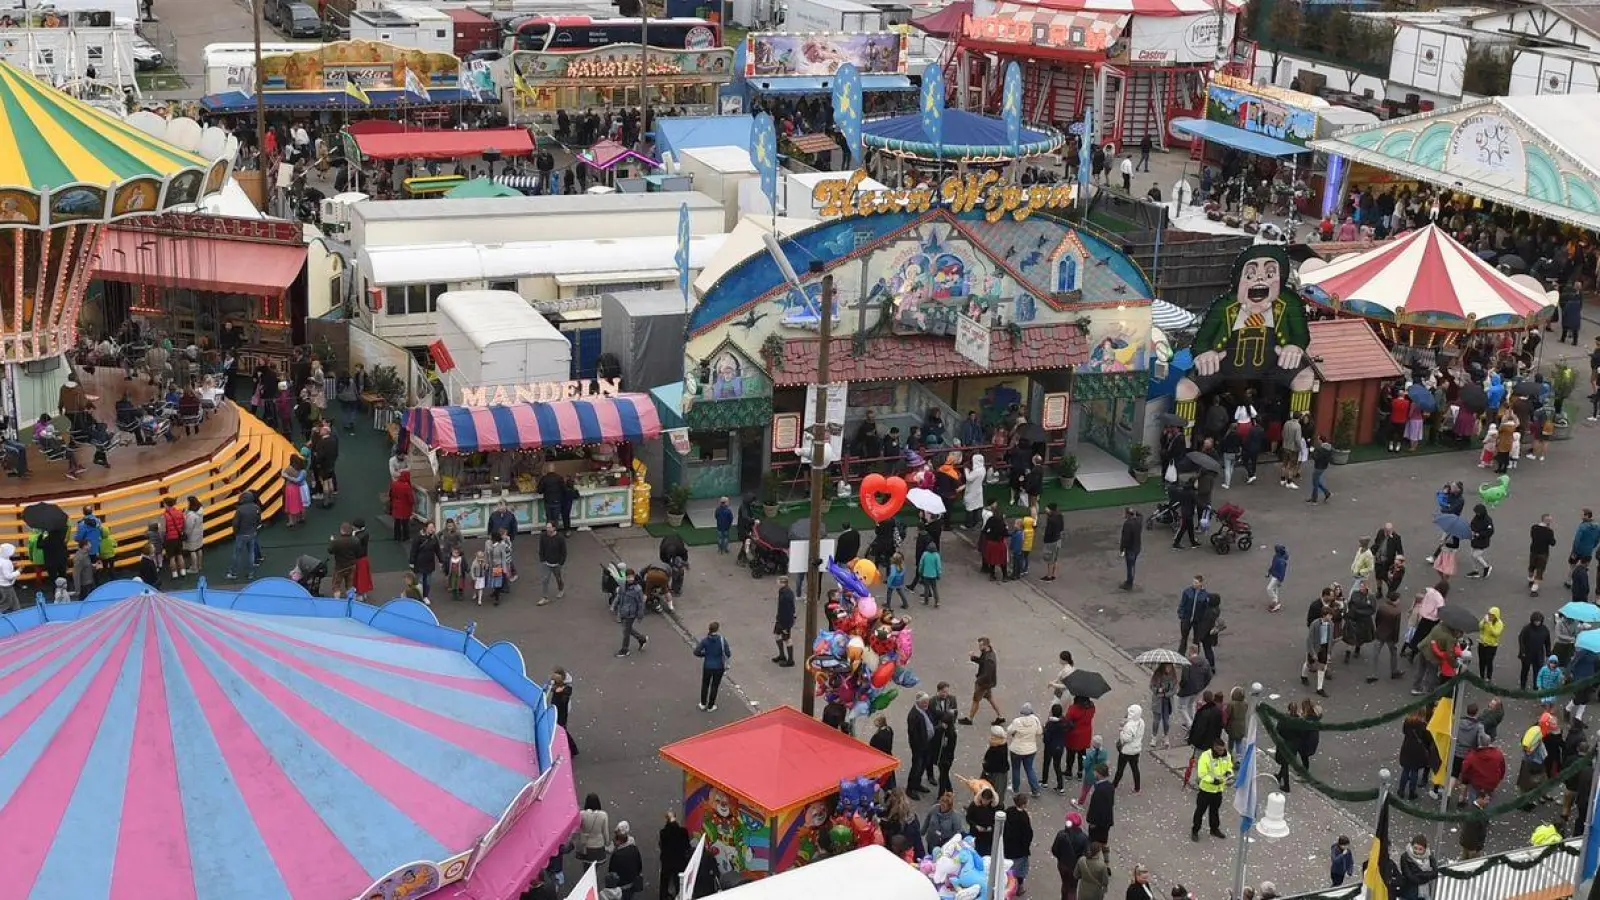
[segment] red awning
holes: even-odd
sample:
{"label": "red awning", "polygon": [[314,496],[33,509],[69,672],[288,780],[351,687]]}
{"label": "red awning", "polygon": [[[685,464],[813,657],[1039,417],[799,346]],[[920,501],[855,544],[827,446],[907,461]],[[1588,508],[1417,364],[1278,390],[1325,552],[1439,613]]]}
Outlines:
{"label": "red awning", "polygon": [[973,0],[956,0],[956,1],[931,14],[912,19],[910,25],[934,37],[947,38],[958,36],[962,29],[963,19],[973,13]]}
{"label": "red awning", "polygon": [[490,149],[497,150],[504,157],[531,156],[535,148],[530,134],[524,127],[463,131],[413,131],[355,135],[356,144],[363,155],[373,159],[455,159],[477,156]]}
{"label": "red awning", "polygon": [[279,296],[292,284],[306,264],[307,246],[189,236],[185,237],[110,227],[106,232],[96,263],[94,278],[126,283],[255,296]]}

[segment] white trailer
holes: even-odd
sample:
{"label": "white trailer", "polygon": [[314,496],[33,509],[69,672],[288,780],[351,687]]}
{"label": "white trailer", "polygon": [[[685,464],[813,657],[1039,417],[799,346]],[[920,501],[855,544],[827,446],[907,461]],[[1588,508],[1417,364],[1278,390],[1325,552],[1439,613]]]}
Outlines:
{"label": "white trailer", "polygon": [[682,151],[676,160],[679,174],[692,176],[693,192],[704,194],[721,203],[725,216],[725,230],[731,230],[740,218],[740,184],[757,178],[757,172],[747,148],[732,146],[694,148]]}
{"label": "white trailer", "polygon": [[861,33],[887,31],[883,13],[879,9],[851,0],[786,0],[782,29],[788,32],[828,32]]}
{"label": "white trailer", "polygon": [[564,382],[570,378],[571,344],[565,336],[517,293],[509,291],[462,291],[445,293],[438,298],[439,335],[456,366],[446,377],[452,403],[461,403],[461,389],[534,384],[544,382]]}
{"label": "white trailer", "polygon": [[832,900],[937,900],[938,894],[927,876],[883,847],[873,845],[824,859],[718,893],[719,900],[811,900],[826,896]]}

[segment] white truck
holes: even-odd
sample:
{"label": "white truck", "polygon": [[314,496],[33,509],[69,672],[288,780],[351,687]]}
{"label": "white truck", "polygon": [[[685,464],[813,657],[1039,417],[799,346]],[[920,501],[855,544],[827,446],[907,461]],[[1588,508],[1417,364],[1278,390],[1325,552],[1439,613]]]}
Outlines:
{"label": "white truck", "polygon": [[493,396],[495,388],[504,388],[508,396],[516,397],[516,387],[549,382],[565,382],[570,378],[571,348],[570,340],[516,292],[509,291],[451,291],[438,297],[439,335],[456,366],[446,377],[451,403],[463,401],[463,389]]}
{"label": "white truck", "polygon": [[855,33],[880,32],[886,30],[883,12],[873,7],[853,0],[787,0],[784,10],[782,31],[793,33],[832,32]]}

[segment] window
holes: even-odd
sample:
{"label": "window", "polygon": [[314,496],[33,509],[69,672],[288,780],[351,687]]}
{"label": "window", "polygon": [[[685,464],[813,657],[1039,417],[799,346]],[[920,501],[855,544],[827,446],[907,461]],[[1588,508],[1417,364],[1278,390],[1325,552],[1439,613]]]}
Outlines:
{"label": "window", "polygon": [[98,63],[103,60],[104,52],[103,46],[99,45],[86,45],[86,58],[89,63]]}
{"label": "window", "polygon": [[518,288],[517,280],[511,280],[490,281],[487,288],[492,291],[498,291],[517,292]]}
{"label": "window", "polygon": [[447,31],[443,29],[437,29],[436,32],[436,38],[440,40],[444,40],[449,36]]}
{"label": "window", "polygon": [[438,283],[426,285],[393,285],[385,288],[385,306],[388,315],[412,315],[437,312],[437,298],[448,290],[447,284]]}
{"label": "window", "polygon": [[668,287],[662,282],[623,282],[621,283],[606,283],[573,285],[574,297],[583,297],[600,296],[605,294]]}
{"label": "window", "polygon": [[35,51],[36,65],[43,67],[54,67],[54,52],[53,48],[40,48]]}

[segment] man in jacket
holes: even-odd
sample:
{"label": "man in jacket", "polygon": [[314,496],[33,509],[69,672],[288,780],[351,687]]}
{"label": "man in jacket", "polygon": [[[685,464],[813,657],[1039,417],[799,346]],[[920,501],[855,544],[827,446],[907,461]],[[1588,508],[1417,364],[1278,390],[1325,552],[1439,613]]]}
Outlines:
{"label": "man in jacket", "polygon": [[1186,785],[1190,772],[1207,749],[1219,742],[1225,742],[1224,735],[1225,727],[1220,696],[1207,691],[1202,694],[1202,701],[1196,710],[1186,739],[1192,750],[1190,764],[1186,771],[1184,780]]}
{"label": "man in jacket", "polygon": [[423,603],[431,605],[430,592],[431,577],[441,562],[439,544],[435,527],[431,521],[423,524],[422,530],[413,542],[410,550],[409,563],[411,571],[415,573],[419,582]]}
{"label": "man in jacket", "polygon": [[226,576],[229,581],[237,581],[240,573],[244,573],[246,581],[254,579],[259,552],[257,541],[261,518],[261,511],[254,492],[246,490],[242,493],[233,513],[232,528],[234,542],[229,571]]}
{"label": "man in jacket", "polygon": [[1304,437],[1302,426],[1298,417],[1290,416],[1284,423],[1281,434],[1280,457],[1280,484],[1292,489],[1299,489],[1297,482],[1301,466],[1299,454],[1300,444]]}
{"label": "man in jacket", "polygon": [[786,574],[778,577],[779,588],[773,633],[778,654],[770,660],[782,667],[794,667],[794,663],[791,633],[796,620],[796,597]]}
{"label": "man in jacket", "polygon": [[1213,676],[1212,670],[1205,660],[1198,645],[1190,648],[1188,655],[1190,663],[1181,674],[1177,692],[1179,720],[1184,727],[1192,729],[1197,713],[1196,703],[1200,702],[1202,693],[1209,684]]}
{"label": "man in jacket", "polygon": [[359,542],[353,535],[353,526],[349,523],[341,523],[338,534],[330,538],[328,551],[333,563],[333,596],[342,598],[353,586],[355,568],[362,551]]}
{"label": "man in jacket", "polygon": [[1180,630],[1180,640],[1176,652],[1187,653],[1189,649],[1189,639],[1194,626],[1204,613],[1210,602],[1210,596],[1205,587],[1205,579],[1203,575],[1197,574],[1193,577],[1191,585],[1182,592],[1177,611]]}
{"label": "man in jacket", "polygon": [[1076,812],[1069,812],[1066,816],[1064,827],[1057,833],[1052,843],[1050,851],[1056,862],[1062,886],[1061,897],[1065,900],[1071,900],[1075,897],[1077,884],[1076,869],[1078,861],[1088,849],[1088,839],[1082,828],[1082,817]]}
{"label": "man in jacket", "polygon": [[938,790],[941,794],[951,789],[948,779],[948,767],[953,764],[956,735],[955,727],[959,712],[958,700],[950,692],[949,682],[942,681],[937,684],[934,696],[930,698],[929,711],[934,727],[928,751],[928,764],[931,779],[933,769],[938,768],[940,772]]}
{"label": "man in jacket", "polygon": [[1405,675],[1398,667],[1398,649],[1403,614],[1398,604],[1398,593],[1391,592],[1376,610],[1374,620],[1374,637],[1376,644],[1373,654],[1371,671],[1366,678],[1366,683],[1374,683],[1379,679],[1380,659],[1384,647],[1388,648],[1390,677],[1397,680]]}
{"label": "man in jacket", "polygon": [[1109,844],[1109,833],[1114,823],[1115,790],[1112,786],[1108,767],[1104,764],[1098,764],[1094,770],[1095,783],[1091,791],[1085,819],[1088,827],[1089,840],[1104,845]]}
{"label": "man in jacket", "polygon": [[[1124,559],[1126,576],[1124,581],[1119,587],[1124,590],[1132,590],[1137,560],[1142,548],[1142,537],[1144,528],[1142,515],[1131,506],[1125,509],[1125,517],[1122,524],[1119,542],[1119,552]],[[1053,563],[1050,571],[1054,571]]]}
{"label": "man in jacket", "polygon": [[[1600,522],[1595,522],[1593,510],[1586,508],[1582,510],[1582,519],[1574,533],[1569,561],[1573,568],[1587,567],[1594,557],[1597,549],[1600,548]],[[1562,586],[1571,587],[1570,580]]]}
{"label": "man in jacket", "polygon": [[1027,811],[1029,795],[1018,792],[1013,798],[1011,807],[1006,810],[1006,818],[1001,838],[1004,857],[1011,862],[1011,873],[1016,879],[1016,896],[1024,894],[1032,843],[1034,836],[1030,815]]}
{"label": "man in jacket", "polygon": [[1471,703],[1467,707],[1464,715],[1457,720],[1454,746],[1447,790],[1453,793],[1461,773],[1468,752],[1478,747],[1484,734],[1478,718],[1479,708],[1476,703]]}
{"label": "man in jacket", "polygon": [[1561,291],[1559,312],[1562,328],[1557,342],[1566,343],[1570,334],[1572,346],[1577,346],[1583,305],[1581,294],[1578,288],[1575,286]]}
{"label": "man in jacket", "polygon": [[700,640],[694,651],[694,655],[702,659],[702,671],[699,708],[706,711],[715,711],[717,696],[721,681],[731,657],[731,649],[725,636],[720,633],[720,622],[714,621],[709,625],[707,634]]}
{"label": "man in jacket", "polygon": [[548,589],[552,577],[557,585],[557,599],[564,597],[563,568],[567,559],[567,545],[565,536],[560,533],[553,521],[546,521],[539,543],[539,559],[542,567],[541,598],[536,605],[543,606],[550,602]]}
{"label": "man in jacket", "polygon": [[622,623],[622,648],[614,655],[620,658],[630,656],[630,639],[637,640],[640,651],[645,648],[648,638],[635,630],[634,624],[643,613],[644,606],[643,591],[636,571],[629,570],[626,583],[619,593],[615,609],[616,614]]}
{"label": "man in jacket", "polygon": [[1222,838],[1227,837],[1220,829],[1220,809],[1223,791],[1233,780],[1233,762],[1229,756],[1226,743],[1219,739],[1212,743],[1209,750],[1201,753],[1196,767],[1197,783],[1196,804],[1191,825],[1191,841],[1198,841],[1202,818],[1209,819],[1209,832],[1213,837]]}
{"label": "man in jacket", "polygon": [[1317,503],[1319,492],[1324,503],[1331,498],[1331,493],[1325,485],[1326,472],[1332,461],[1332,444],[1320,440],[1311,454],[1313,466],[1311,493],[1306,502],[1311,503]]}
{"label": "man in jacket", "polygon": [[1465,797],[1469,804],[1481,796],[1492,796],[1505,777],[1507,766],[1504,753],[1494,746],[1493,740],[1487,732],[1479,731],[1478,745],[1467,754],[1461,769],[1461,780],[1466,792]]}
{"label": "man in jacket", "polygon": [[1005,725],[1006,721],[993,695],[993,691],[998,682],[998,665],[997,658],[989,638],[980,636],[977,641],[977,651],[968,658],[978,667],[975,676],[973,697],[968,715],[959,720],[962,725],[972,724],[982,702],[987,701],[995,713],[994,725]]}
{"label": "man in jacket", "polygon": [[1396,558],[1404,553],[1402,538],[1395,529],[1393,523],[1386,522],[1376,533],[1371,543],[1371,549],[1374,559],[1374,572],[1375,584],[1381,591],[1381,586],[1388,583],[1388,574]]}
{"label": "man in jacket", "polygon": [[911,762],[907,780],[906,794],[914,800],[919,800],[926,791],[921,782],[925,773],[930,781],[934,780],[934,771],[928,752],[933,742],[934,724],[930,708],[931,699],[926,692],[918,693],[914,706],[907,712],[906,735],[911,754]]}

